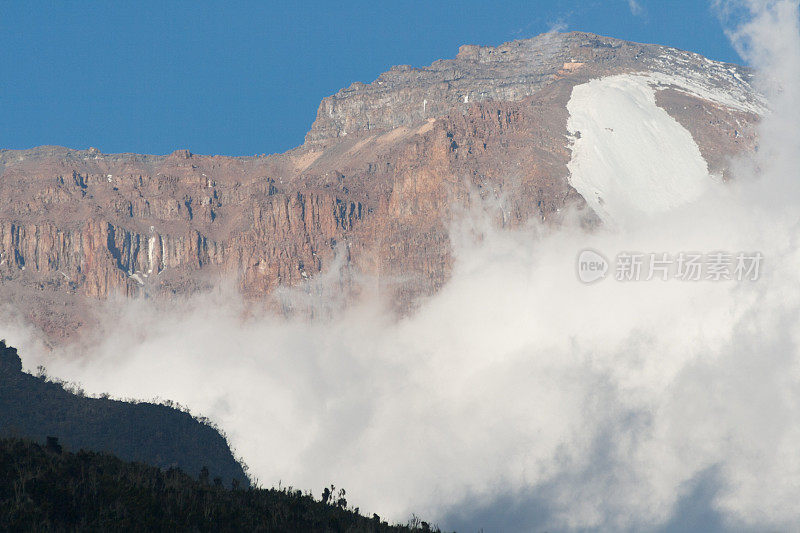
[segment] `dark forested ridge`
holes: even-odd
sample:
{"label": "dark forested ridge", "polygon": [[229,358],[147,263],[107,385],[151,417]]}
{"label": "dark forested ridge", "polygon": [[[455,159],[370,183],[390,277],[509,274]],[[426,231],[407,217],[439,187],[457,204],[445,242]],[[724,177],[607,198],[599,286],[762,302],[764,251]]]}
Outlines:
{"label": "dark forested ridge", "polygon": [[0,437],[28,438],[43,444],[48,436],[57,437],[65,450],[72,451],[83,449],[110,453],[126,461],[135,461],[166,469],[176,467],[196,477],[205,466],[212,478],[219,477],[228,485],[235,479],[240,485],[249,486],[249,481],[241,465],[235,459],[225,439],[212,427],[177,409],[150,403],[132,403],[102,398],[88,398],[68,392],[59,384],[23,372],[17,350],[0,341]]}
{"label": "dark forested ridge", "polygon": [[45,447],[27,440],[0,439],[0,531],[36,530],[57,531],[329,531],[343,532],[430,531],[428,524],[417,520],[407,526],[390,526],[375,515],[370,519],[348,509],[343,491],[333,497],[327,489],[320,502],[310,495],[288,489],[228,488],[204,474],[197,480],[176,469],[162,470],[144,464],[125,462],[111,455],[82,451],[75,453],[64,452],[52,441]]}

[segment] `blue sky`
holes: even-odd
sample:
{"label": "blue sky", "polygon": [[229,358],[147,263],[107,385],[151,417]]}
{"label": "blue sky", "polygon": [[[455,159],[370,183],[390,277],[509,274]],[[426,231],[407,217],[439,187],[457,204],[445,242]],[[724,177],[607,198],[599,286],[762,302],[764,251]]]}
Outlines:
{"label": "blue sky", "polygon": [[320,99],[355,81],[370,82],[394,64],[426,65],[439,58],[452,58],[462,43],[496,45],[506,41],[534,36],[556,26],[644,42],[653,42],[695,51],[717,60],[738,61],[710,5],[702,0],[612,0],[409,2],[310,2],[287,5],[276,2],[237,2],[233,3],[160,1],[118,2],[0,2],[0,148],[27,148],[48,143],[77,148],[97,147],[104,152],[166,153],[185,147],[196,153],[238,155],[284,151],[301,143],[314,117]]}

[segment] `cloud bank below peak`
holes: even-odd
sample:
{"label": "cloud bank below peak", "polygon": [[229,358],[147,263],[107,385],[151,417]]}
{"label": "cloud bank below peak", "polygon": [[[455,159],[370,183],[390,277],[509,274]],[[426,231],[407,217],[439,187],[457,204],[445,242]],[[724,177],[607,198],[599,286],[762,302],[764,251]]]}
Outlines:
{"label": "cloud bank below peak", "polygon": [[[347,489],[350,503],[398,521],[414,512],[448,527],[552,530],[787,529],[800,524],[797,443],[800,438],[800,284],[798,141],[785,133],[800,130],[795,95],[800,52],[796,2],[740,2],[751,11],[747,23],[731,30],[757,66],[773,111],[761,125],[762,147],[753,161],[740,161],[740,179],[711,194],[693,194],[679,205],[668,202],[642,222],[587,233],[575,223],[556,229],[534,225],[514,231],[496,230],[485,213],[468,213],[452,230],[456,261],[451,280],[413,315],[397,320],[372,300],[323,320],[290,319],[246,312],[244,304],[223,291],[157,309],[144,300],[110,306],[103,336],[55,359],[18,330],[27,369],[44,362],[51,374],[81,383],[88,392],[140,398],[168,397],[217,422],[261,482],[319,490],[332,482]],[[761,279],[752,282],[604,281],[587,287],[576,279],[575,258],[586,247],[604,252],[760,251],[766,259]],[[675,172],[700,172],[698,168],[669,167]]]}

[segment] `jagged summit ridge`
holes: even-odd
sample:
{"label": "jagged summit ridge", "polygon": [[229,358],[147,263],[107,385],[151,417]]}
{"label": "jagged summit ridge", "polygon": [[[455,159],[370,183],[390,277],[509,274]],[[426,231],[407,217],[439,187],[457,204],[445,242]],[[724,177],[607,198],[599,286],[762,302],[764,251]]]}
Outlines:
{"label": "jagged summit ridge", "polygon": [[639,70],[656,72],[689,80],[708,89],[715,89],[729,96],[726,103],[751,111],[763,109],[763,103],[755,96],[751,84],[752,72],[744,67],[709,60],[697,54],[654,44],[640,44],[583,32],[565,33],[546,33],[530,39],[513,41],[497,46],[463,45],[454,59],[437,60],[427,67],[414,68],[407,65],[395,66],[369,84],[357,82],[322,100],[315,121],[306,137],[308,143],[326,143],[332,139],[373,130],[386,131],[402,126],[410,127],[455,111],[465,113],[472,103],[490,101],[517,101],[533,94],[552,81],[577,72],[590,77]]}

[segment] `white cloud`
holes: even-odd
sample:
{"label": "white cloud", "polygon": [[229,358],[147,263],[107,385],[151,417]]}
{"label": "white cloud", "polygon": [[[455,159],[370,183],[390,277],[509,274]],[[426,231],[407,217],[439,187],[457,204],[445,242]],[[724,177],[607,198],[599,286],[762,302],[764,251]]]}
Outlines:
{"label": "white cloud", "polygon": [[634,16],[640,16],[644,14],[644,9],[641,5],[637,0],[627,0],[629,8],[631,12]]}
{"label": "white cloud", "polygon": [[559,19],[549,24],[548,30],[546,33],[550,34],[553,33],[560,33],[565,32],[568,28],[568,24],[563,19]]}
{"label": "white cloud", "polygon": [[[518,529],[654,529],[671,519],[677,504],[696,482],[715,472],[707,505],[722,516],[725,524],[787,530],[799,523],[800,403],[800,205],[797,88],[800,51],[796,2],[747,2],[751,19],[730,33],[750,61],[765,68],[763,80],[775,112],[764,121],[758,159],[739,163],[737,182],[678,211],[655,215],[644,223],[588,235],[571,223],[556,231],[536,226],[516,231],[495,231],[482,216],[471,213],[453,231],[457,261],[451,281],[413,316],[396,322],[372,301],[323,321],[287,320],[265,314],[243,313],[243,304],[223,291],[156,309],[146,301],[111,307],[104,337],[55,359],[20,335],[26,367],[44,362],[51,374],[81,382],[88,391],[126,397],[174,399],[218,422],[264,484],[282,483],[317,490],[330,483],[347,488],[351,504],[401,520],[411,512],[437,520],[468,505],[483,505],[499,516],[507,510],[494,500],[509,494],[543,513]],[[576,280],[574,256],[587,247],[612,255],[619,251],[759,250],[766,256],[763,278],[756,283],[601,282],[587,287]]]}

